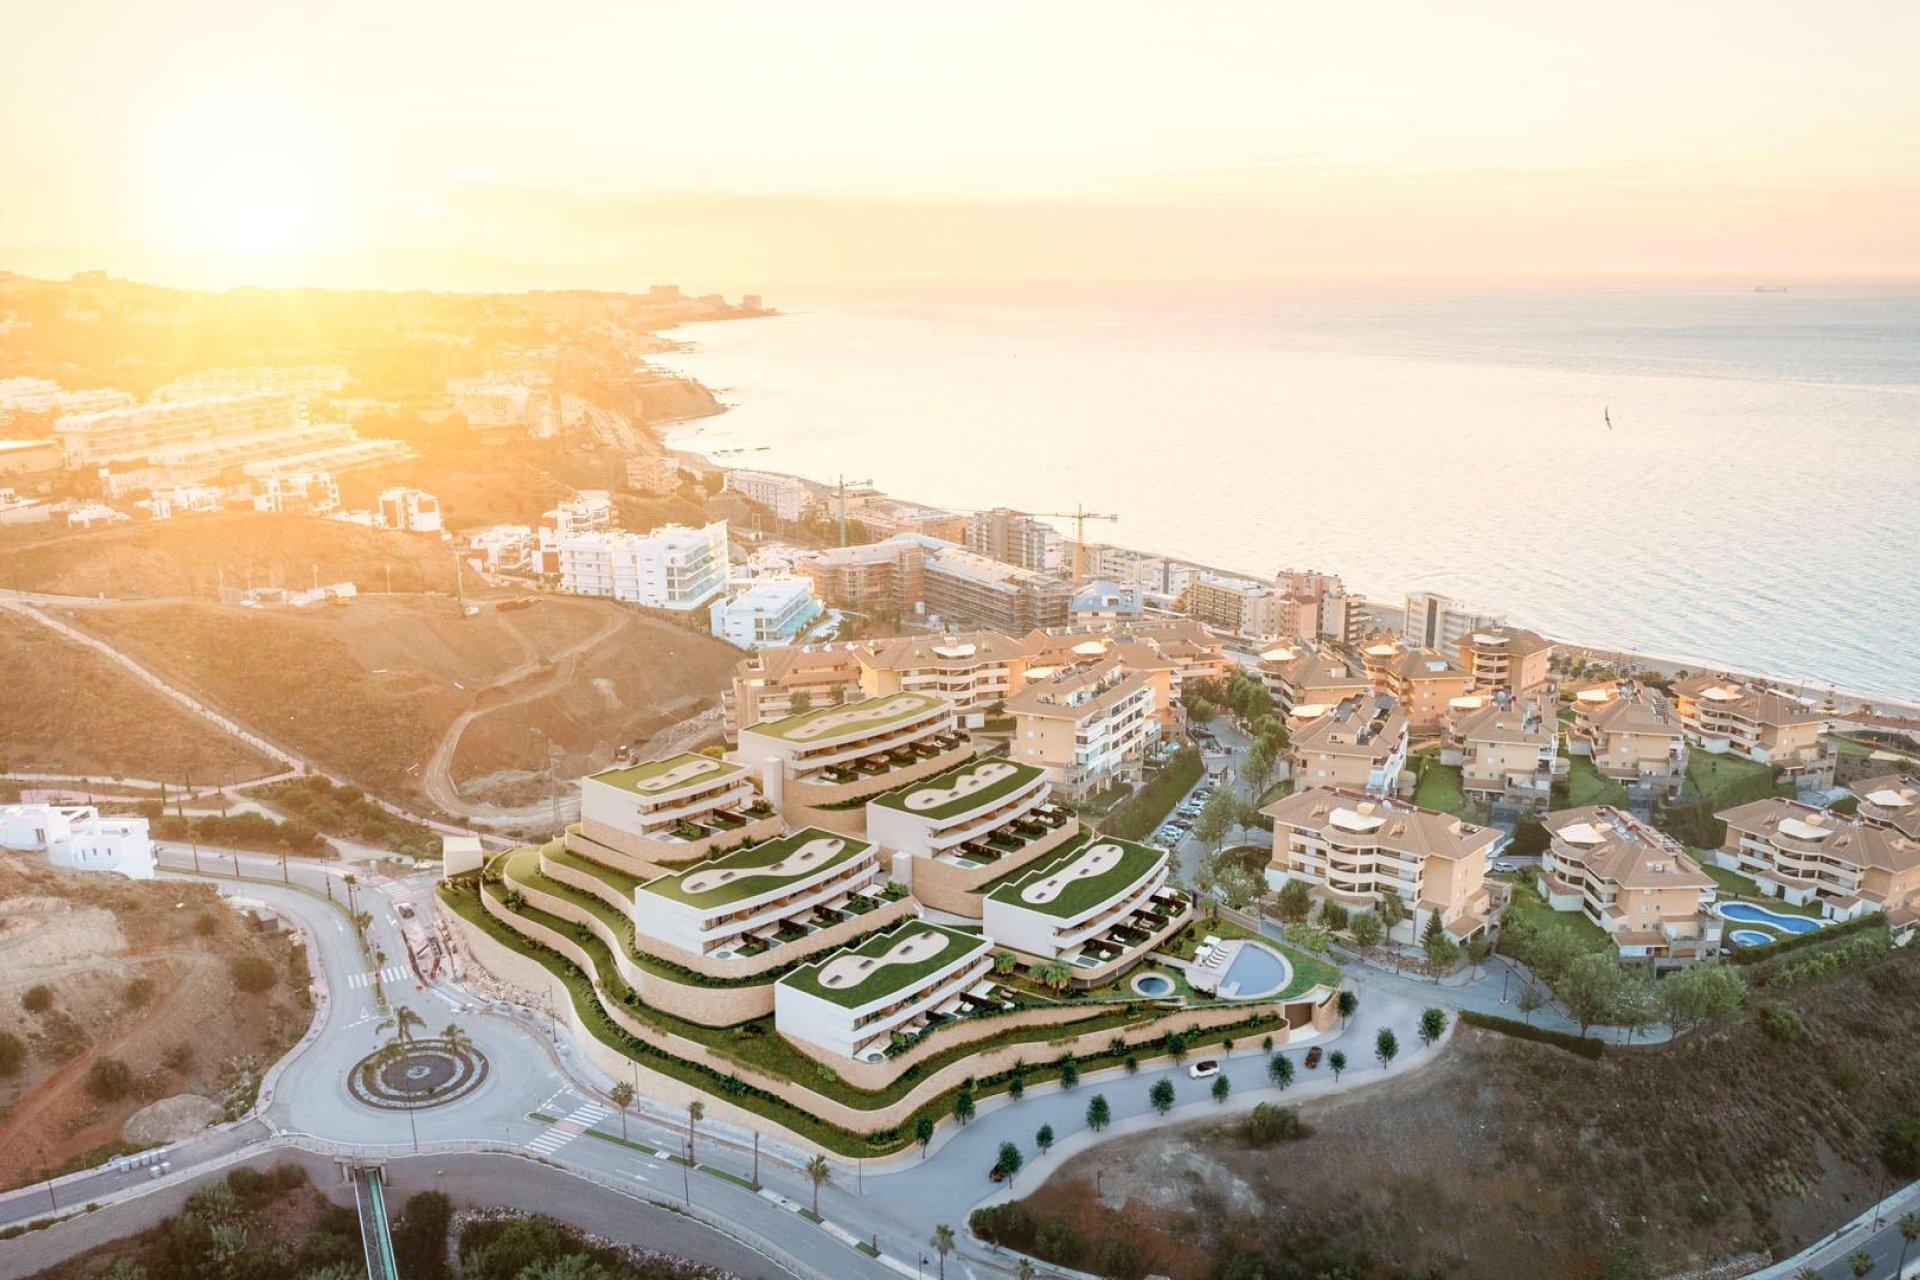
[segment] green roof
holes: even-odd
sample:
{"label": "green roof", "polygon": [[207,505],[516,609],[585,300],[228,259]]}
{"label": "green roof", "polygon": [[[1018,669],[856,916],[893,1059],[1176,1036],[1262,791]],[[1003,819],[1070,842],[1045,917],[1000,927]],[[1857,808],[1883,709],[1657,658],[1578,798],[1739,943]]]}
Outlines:
{"label": "green roof", "polygon": [[[989,899],[1065,919],[1069,919],[1115,897],[1147,877],[1168,854],[1164,850],[1104,835],[1097,835],[1035,868],[1025,869],[998,882],[987,895]],[[1111,864],[1084,875],[1090,864],[1082,861],[1107,847],[1117,848],[1118,856],[1102,855]],[[1041,892],[1038,901],[1026,897],[1026,891],[1057,875],[1080,871]]]}
{"label": "green roof", "polygon": [[[992,946],[983,936],[913,920],[896,929],[878,934],[857,948],[840,950],[816,963],[799,967],[780,979],[781,983],[852,1010],[907,988],[932,973]],[[828,986],[822,983],[822,974],[832,975],[858,966],[860,961],[879,961],[903,943],[924,933],[947,938],[947,945],[919,959],[889,963],[874,963],[851,985]],[[853,962],[849,965],[836,965],[842,959]]]}
{"label": "green roof", "polygon": [[805,746],[833,740],[841,735],[874,731],[924,715],[928,710],[949,705],[946,700],[936,695],[903,692],[865,700],[860,702],[821,708],[775,721],[758,724],[745,731],[770,736]]}
{"label": "green roof", "polygon": [[691,752],[684,752],[666,758],[646,761],[627,767],[609,769],[590,776],[592,780],[641,795],[669,794],[684,787],[715,782],[748,772],[744,765]]}
{"label": "green roof", "polygon": [[[749,848],[744,848],[701,861],[676,874],[660,877],[641,886],[639,891],[702,907],[720,906],[778,888],[782,884],[849,862],[873,848],[867,841],[810,827]],[[810,859],[806,865],[775,871],[774,866],[800,853],[816,841],[838,843],[837,851],[821,845],[823,856]]]}
{"label": "green roof", "polygon": [[[874,798],[873,803],[928,819],[943,819],[984,809],[1028,785],[1045,773],[1040,768],[1003,759],[976,758],[959,766]],[[958,779],[980,775],[983,770],[987,773],[1004,772],[1005,776],[943,801],[934,801],[932,797],[951,792]],[[917,797],[922,808],[911,803]]]}

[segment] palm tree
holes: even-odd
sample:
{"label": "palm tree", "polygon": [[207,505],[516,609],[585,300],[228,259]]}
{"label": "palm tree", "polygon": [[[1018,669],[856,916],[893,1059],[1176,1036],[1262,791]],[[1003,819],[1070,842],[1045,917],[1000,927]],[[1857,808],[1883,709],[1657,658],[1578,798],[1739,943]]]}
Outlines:
{"label": "palm tree", "polygon": [[1347,1065],[1347,1058],[1343,1051],[1335,1050],[1329,1056],[1328,1061],[1333,1073],[1334,1080],[1337,1082],[1341,1073]]}
{"label": "palm tree", "polygon": [[704,1117],[704,1103],[696,1098],[688,1103],[688,1128],[687,1147],[689,1164],[693,1163],[694,1155],[694,1145],[697,1122]]}
{"label": "palm tree", "polygon": [[635,1090],[631,1083],[623,1081],[615,1084],[609,1091],[608,1097],[615,1105],[620,1115],[621,1123],[621,1135],[623,1143],[627,1138],[627,1109],[634,1100]]}
{"label": "palm tree", "polygon": [[1034,978],[1048,988],[1056,991],[1065,989],[1072,981],[1072,968],[1064,962],[1055,960],[1046,962],[1034,967],[1032,973]]}
{"label": "palm tree", "polygon": [[955,1233],[949,1224],[938,1223],[929,1241],[939,1259],[939,1270],[940,1280],[944,1280],[944,1259],[953,1250],[955,1243]]}
{"label": "palm tree", "polygon": [[1920,1214],[1908,1212],[1899,1219],[1897,1225],[1903,1241],[1899,1262],[1894,1273],[1896,1277],[1904,1274],[1908,1251],[1916,1240],[1920,1240]]}
{"label": "palm tree", "polygon": [[423,1030],[426,1025],[424,1018],[405,1005],[396,1005],[392,1014],[378,1024],[376,1029],[382,1031],[391,1029],[395,1032],[394,1039],[401,1046],[403,1057],[410,1060],[414,1044],[416,1030]]}
{"label": "palm tree", "polygon": [[1017,1280],[1035,1280],[1036,1272],[1033,1262],[1028,1258],[1022,1257],[1019,1262],[1016,1274]]}
{"label": "palm tree", "polygon": [[473,1043],[471,1037],[457,1023],[449,1023],[440,1034],[441,1041],[449,1051],[457,1055],[471,1051]]}
{"label": "palm tree", "polygon": [[831,1166],[823,1155],[815,1154],[804,1167],[804,1172],[810,1181],[813,1189],[813,1217],[819,1220],[819,1196],[821,1188],[831,1182],[832,1178]]}
{"label": "palm tree", "polygon": [[1861,1280],[1868,1276],[1874,1268],[1874,1259],[1870,1254],[1863,1250],[1856,1252],[1849,1256],[1848,1263],[1853,1276]]}

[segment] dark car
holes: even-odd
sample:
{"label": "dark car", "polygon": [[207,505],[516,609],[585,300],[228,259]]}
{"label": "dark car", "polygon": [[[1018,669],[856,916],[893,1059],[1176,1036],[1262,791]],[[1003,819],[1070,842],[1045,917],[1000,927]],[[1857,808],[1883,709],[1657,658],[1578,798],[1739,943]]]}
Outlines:
{"label": "dark car", "polygon": [[1319,1067],[1322,1056],[1322,1048],[1316,1045],[1310,1048],[1305,1057],[1305,1066],[1310,1069]]}
{"label": "dark car", "polygon": [[995,1164],[990,1171],[990,1180],[995,1183],[1003,1182],[1006,1178],[1006,1171],[1001,1165]]}

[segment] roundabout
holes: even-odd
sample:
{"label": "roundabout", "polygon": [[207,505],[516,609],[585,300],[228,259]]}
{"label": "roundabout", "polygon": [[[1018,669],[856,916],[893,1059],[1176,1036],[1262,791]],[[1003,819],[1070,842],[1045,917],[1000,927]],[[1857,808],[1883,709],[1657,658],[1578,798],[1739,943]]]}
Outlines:
{"label": "roundabout", "polygon": [[454,1044],[442,1039],[416,1040],[404,1054],[395,1055],[381,1050],[362,1058],[348,1073],[348,1088],[355,1100],[366,1106],[386,1110],[415,1110],[443,1105],[467,1096],[485,1082],[490,1068],[487,1058],[470,1044]]}

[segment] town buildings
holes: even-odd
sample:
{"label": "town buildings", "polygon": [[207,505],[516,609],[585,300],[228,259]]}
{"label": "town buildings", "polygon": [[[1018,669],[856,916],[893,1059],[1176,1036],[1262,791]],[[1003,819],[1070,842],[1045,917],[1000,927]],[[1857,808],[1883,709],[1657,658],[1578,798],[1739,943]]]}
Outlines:
{"label": "town buildings", "polygon": [[282,367],[267,366],[205,369],[181,376],[155,389],[149,398],[155,401],[193,400],[260,393],[281,395],[303,406],[327,400],[352,384],[347,371],[340,365],[305,365]]}
{"label": "town buildings", "polygon": [[1789,777],[1831,786],[1834,770],[1833,753],[1819,740],[1829,715],[1807,702],[1727,676],[1702,674],[1676,683],[1672,688],[1677,716],[1685,728],[1691,747],[1712,754],[1731,754],[1760,763],[1781,766]]}
{"label": "town buildings", "polygon": [[1139,618],[1144,614],[1146,606],[1145,589],[1137,584],[1117,582],[1109,579],[1098,579],[1087,583],[1075,591],[1069,606],[1070,624],[1103,621],[1128,621]]}
{"label": "town buildings", "polygon": [[928,549],[914,539],[894,539],[881,542],[827,549],[802,560],[797,567],[814,582],[816,594],[829,605],[864,615],[908,616],[925,600],[922,567]]}
{"label": "town buildings", "polygon": [[1356,911],[1375,911],[1385,893],[1399,898],[1407,917],[1390,932],[1392,940],[1409,944],[1421,938],[1431,917],[1438,916],[1445,931],[1456,940],[1470,938],[1486,926],[1491,903],[1485,880],[1488,853],[1503,837],[1497,829],[1470,824],[1454,816],[1354,790],[1307,787],[1277,801],[1261,810],[1274,824],[1273,850],[1265,879],[1276,892],[1295,879],[1305,884],[1314,899],[1330,899]]}
{"label": "town buildings", "polygon": [[670,455],[653,456],[635,455],[628,458],[625,465],[626,480],[630,488],[655,496],[667,496],[678,492],[681,479],[681,468],[677,459]]}
{"label": "town buildings", "polygon": [[481,568],[489,572],[519,573],[529,570],[533,565],[535,550],[534,532],[530,526],[501,524],[472,531],[465,535],[468,549]]}
{"label": "town buildings", "polygon": [[929,544],[920,570],[926,608],[947,624],[984,627],[1019,635],[1037,628],[1065,625],[1073,588],[1060,579],[982,556],[958,547]]}
{"label": "town buildings", "polygon": [[1006,706],[1015,723],[1010,755],[1017,761],[1045,768],[1050,781],[1070,798],[1081,799],[1117,782],[1137,782],[1147,754],[1161,736],[1153,686],[1145,674],[1127,671],[1119,658],[1108,658],[1062,669],[1045,680],[1034,680]]}
{"label": "town buildings", "polygon": [[[1770,797],[1724,810],[1717,815],[1727,826],[1725,841],[1712,855],[1717,865],[1751,876],[1763,895],[1776,896],[1796,905],[1818,906],[1830,918],[1846,920],[1870,911],[1896,912],[1920,906],[1920,842],[1897,827],[1836,814],[1829,810],[1779,797]],[[1875,817],[1883,817],[1892,806],[1879,805]]]}
{"label": "town buildings", "polygon": [[806,577],[781,577],[748,579],[735,590],[713,601],[709,608],[710,629],[715,636],[746,650],[789,644],[807,630],[824,611]]}
{"label": "town buildings", "polygon": [[65,415],[55,420],[54,429],[69,467],[93,466],[103,463],[143,460],[163,451],[206,445],[208,441],[284,435],[303,425],[293,401],[284,395],[261,393],[157,402]]}
{"label": "town buildings", "polygon": [[816,503],[813,488],[797,477],[750,470],[730,470],[725,473],[725,488],[768,510],[782,523],[798,523]]}
{"label": "town buildings", "polygon": [[1290,715],[1302,707],[1335,705],[1350,697],[1374,690],[1373,680],[1358,664],[1351,662],[1336,650],[1310,643],[1280,644],[1260,653],[1257,671],[1281,715]]}
{"label": "town buildings", "polygon": [[562,534],[542,527],[539,544],[542,557],[550,556],[563,592],[609,598],[682,613],[704,607],[725,590],[728,570],[727,526],[722,521],[696,529],[671,524],[644,535],[615,531]]}
{"label": "town buildings", "polygon": [[868,493],[848,502],[847,515],[861,524],[871,536],[881,539],[907,535],[958,545],[964,543],[967,530],[967,517],[953,512],[890,499],[876,493]]}
{"label": "town buildings", "polygon": [[[1334,705],[1311,708],[1316,714],[1290,725],[1289,760],[1295,787],[1321,787],[1364,792],[1379,796],[1392,796],[1406,765],[1410,740],[1408,719],[1391,695],[1369,692],[1350,695]],[[1295,716],[1307,716],[1309,708],[1305,705],[1295,710]]]}
{"label": "town buildings", "polygon": [[967,523],[965,547],[972,552],[1035,571],[1058,574],[1064,566],[1064,540],[1055,528],[1040,518],[1007,508],[995,508],[970,515]]}
{"label": "town buildings", "polygon": [[854,655],[854,642],[765,649],[738,662],[728,689],[721,695],[727,739],[735,742],[741,729],[808,710],[863,699],[862,666]]}
{"label": "town buildings", "polygon": [[1469,800],[1543,813],[1549,806],[1558,756],[1559,728],[1556,704],[1544,697],[1514,697],[1504,692],[1491,696],[1472,696],[1460,699],[1448,715],[1443,734],[1442,764],[1460,766],[1463,791]]}
{"label": "town buildings", "polygon": [[1361,651],[1363,668],[1377,690],[1394,696],[1409,717],[1412,733],[1417,737],[1438,735],[1443,729],[1451,704],[1468,693],[1469,675],[1443,653],[1432,648],[1403,646],[1389,636],[1376,636]]}
{"label": "town buildings", "polygon": [[1717,886],[1679,842],[1623,810],[1605,805],[1554,812],[1544,820],[1550,839],[1538,877],[1539,893],[1554,910],[1577,912],[1606,933],[1623,959],[1647,960],[1656,968],[1689,964],[1718,954],[1723,924],[1712,907]]}
{"label": "town buildings", "polygon": [[1557,646],[1532,631],[1513,626],[1471,630],[1458,643],[1458,663],[1467,673],[1471,690],[1504,690],[1515,693],[1527,692],[1547,684],[1551,677],[1550,664]]}
{"label": "town buildings", "polygon": [[1631,681],[1609,682],[1573,692],[1573,717],[1566,734],[1569,755],[1589,757],[1599,773],[1633,787],[1649,789],[1657,798],[1678,799],[1685,784],[1688,752],[1685,730],[1666,699],[1654,690]]}
{"label": "town buildings", "polygon": [[1849,789],[1858,802],[1857,816],[1865,823],[1899,832],[1910,839],[1920,840],[1920,774],[1909,772],[1857,780],[1849,785]]}
{"label": "town buildings", "polygon": [[21,852],[46,852],[52,866],[68,870],[113,872],[137,880],[155,879],[156,865],[147,818],[127,816],[103,817],[94,806],[66,806],[43,804],[0,806],[0,848]]}
{"label": "town buildings", "polygon": [[1504,616],[1478,610],[1442,594],[1430,592],[1407,593],[1401,637],[1408,646],[1453,653],[1461,641],[1476,630],[1494,631],[1505,626]]}
{"label": "town buildings", "polygon": [[1269,638],[1276,635],[1279,622],[1279,601],[1271,586],[1253,579],[1202,571],[1193,577],[1185,592],[1186,614],[1206,625],[1249,638]]}
{"label": "town buildings", "polygon": [[913,921],[781,977],[775,988],[775,1024],[782,1035],[843,1058],[882,1062],[888,1048],[930,1028],[934,1016],[949,1017],[966,1008],[969,998],[984,999],[993,964],[993,944],[985,937],[921,921]]}
{"label": "town buildings", "polygon": [[983,927],[992,940],[1021,952],[1109,975],[1119,961],[1136,960],[1185,913],[1185,900],[1167,888],[1172,859],[1166,851],[1107,836],[1095,835],[1039,865],[1002,880],[985,896]]}
{"label": "town buildings", "polygon": [[412,488],[396,487],[382,491],[378,496],[376,511],[378,523],[383,527],[407,532],[439,534],[443,529],[442,515],[438,500],[434,495]]}
{"label": "town buildings", "polygon": [[[1187,592],[1200,568],[1189,563],[1153,553],[1088,542],[1079,548],[1085,574],[1090,578],[1103,578],[1139,584],[1158,602],[1170,603]],[[1075,549],[1070,543],[1063,555],[1075,555]]]}
{"label": "town buildings", "polygon": [[869,698],[900,692],[933,693],[946,697],[968,722],[978,725],[990,709],[1001,704],[1024,687],[1029,647],[994,630],[977,630],[930,636],[910,636],[858,642],[851,653],[859,668],[861,691]]}
{"label": "town buildings", "polygon": [[793,824],[814,824],[858,834],[864,833],[865,814],[858,802],[957,765],[972,755],[969,739],[957,729],[953,705],[938,694],[900,693],[814,709],[738,729],[738,744],[730,758],[758,772],[761,792]]}

